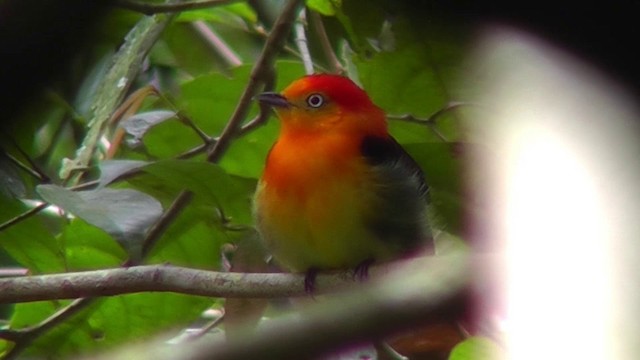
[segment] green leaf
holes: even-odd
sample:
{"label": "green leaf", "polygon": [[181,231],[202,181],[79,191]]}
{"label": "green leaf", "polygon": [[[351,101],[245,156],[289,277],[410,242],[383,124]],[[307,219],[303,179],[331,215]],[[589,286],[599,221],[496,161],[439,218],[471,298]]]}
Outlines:
{"label": "green leaf", "polygon": [[114,237],[132,257],[137,258],[140,254],[141,246],[147,230],[162,215],[162,207],[158,201],[150,196],[138,191],[130,189],[102,189],[87,191],[79,191],[75,192],[55,185],[38,185],[37,190],[46,201],[57,205],[67,211],[102,229]]}
{"label": "green leaf", "polygon": [[451,352],[448,359],[451,360],[487,360],[500,359],[504,357],[504,351],[494,342],[488,338],[484,337],[471,337],[456,345]]}
{"label": "green leaf", "polygon": [[435,212],[437,219],[440,223],[435,225],[455,234],[460,234],[462,230],[462,216],[465,203],[462,194],[462,160],[455,157],[450,144],[442,143],[419,143],[402,145],[422,168],[425,174],[425,179],[430,188],[430,199],[431,207]]}
{"label": "green leaf", "polygon": [[[0,247],[14,259],[23,266],[28,267],[33,274],[44,273],[59,272],[64,271],[65,267],[63,252],[57,241],[52,235],[50,230],[43,223],[44,215],[38,214],[0,231]],[[3,199],[0,194],[0,201],[2,201],[2,206],[0,206],[0,215],[3,222],[30,209],[18,200]]]}
{"label": "green leaf", "polygon": [[99,228],[91,225],[81,219],[77,218],[71,221],[69,225],[64,228],[59,240],[64,248],[66,263],[68,271],[81,271],[94,270],[106,268],[117,267],[124,263],[127,258],[127,254],[110,235]]}
{"label": "green leaf", "polygon": [[223,244],[233,242],[233,238],[219,226],[214,209],[207,207],[198,206],[197,202],[188,207],[170,226],[166,232],[151,251],[146,262],[151,263],[169,263],[180,266],[204,269],[220,270],[221,248]]}
{"label": "green leaf", "polygon": [[121,176],[131,171],[136,170],[149,164],[148,162],[135,160],[103,160],[99,165],[100,171],[100,175],[98,188],[102,188],[106,186]]}
{"label": "green leaf", "polygon": [[122,121],[120,125],[127,133],[133,136],[133,138],[128,140],[129,145],[133,147],[138,146],[142,138],[150,128],[167,120],[175,118],[176,114],[174,111],[160,110],[152,111],[136,114]]}
{"label": "green leaf", "polygon": [[325,16],[334,16],[336,13],[336,8],[340,8],[342,1],[340,0],[308,0],[306,4],[309,8],[314,10]]}
{"label": "green leaf", "polygon": [[[264,167],[264,162],[269,151],[275,142],[277,137],[279,126],[277,119],[273,118],[268,123],[244,136],[233,141],[230,147],[221,160],[219,165],[232,174],[253,178],[259,178]],[[278,79],[277,91],[283,89],[290,83],[304,75],[304,67],[300,62],[288,61],[279,61],[276,64]],[[250,71],[249,67],[241,67],[236,70],[236,75],[249,78]]]}
{"label": "green leaf", "polygon": [[[40,357],[67,358],[72,355],[104,350],[126,343],[148,339],[154,335],[187,325],[196,319],[213,302],[207,298],[168,293],[141,293],[95,300],[90,306],[69,320],[62,323],[35,340],[24,355]],[[68,302],[41,302],[18,304],[10,326],[13,330],[36,324],[60,308],[56,303],[62,305]]]}
{"label": "green leaf", "polygon": [[363,86],[374,102],[390,114],[403,114],[408,113],[418,116],[427,116],[444,106],[449,101],[446,91],[443,87],[437,72],[429,66],[429,61],[423,49],[419,45],[414,45],[392,52],[382,52],[377,54],[370,60],[354,59]]}
{"label": "green leaf", "polygon": [[256,184],[255,180],[229,175],[219,166],[201,161],[175,160],[163,160],[144,167],[142,170],[158,177],[167,185],[177,188],[190,190],[198,197],[210,205],[221,208],[226,216],[231,218],[234,223],[247,224],[251,222],[250,210],[251,206],[251,200]]}
{"label": "green leaf", "polygon": [[26,188],[25,183],[12,162],[6,157],[4,153],[0,153],[0,196],[19,198],[26,196]]}
{"label": "green leaf", "polygon": [[239,20],[243,20],[253,24],[257,22],[257,16],[252,7],[244,3],[237,3],[213,8],[185,11],[181,13],[176,20],[180,22],[206,21],[211,22],[215,22],[227,24],[237,24]]}

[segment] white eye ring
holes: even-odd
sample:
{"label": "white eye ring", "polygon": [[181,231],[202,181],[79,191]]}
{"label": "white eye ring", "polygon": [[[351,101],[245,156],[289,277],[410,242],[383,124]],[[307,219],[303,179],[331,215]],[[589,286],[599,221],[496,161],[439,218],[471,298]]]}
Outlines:
{"label": "white eye ring", "polygon": [[317,108],[321,107],[324,103],[325,101],[324,97],[320,94],[316,93],[309,95],[306,100],[306,101],[309,106],[313,108]]}

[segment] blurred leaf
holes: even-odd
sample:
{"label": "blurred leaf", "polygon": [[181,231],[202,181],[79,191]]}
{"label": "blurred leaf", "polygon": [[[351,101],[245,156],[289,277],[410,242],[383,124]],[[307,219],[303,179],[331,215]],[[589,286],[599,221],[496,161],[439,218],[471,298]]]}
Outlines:
{"label": "blurred leaf", "polygon": [[0,148],[0,195],[10,198],[23,198],[26,194],[26,187],[15,166],[8,157],[5,156]]}
{"label": "blurred leaf", "polygon": [[216,56],[215,52],[211,47],[196,31],[190,23],[178,22],[173,22],[165,31],[163,35],[163,41],[171,52],[173,58],[177,61],[176,65],[180,70],[185,72],[192,76],[197,76],[210,73],[216,70],[222,70],[226,68],[226,64],[218,58]]}
{"label": "blurred leaf", "polygon": [[103,78],[111,65],[115,50],[111,49],[110,51],[106,51],[96,61],[84,76],[81,83],[78,88],[77,95],[73,103],[74,109],[80,114],[85,117],[89,117],[91,110],[90,108],[92,100]]}
{"label": "blurred leaf", "polygon": [[[257,231],[253,229],[247,229],[235,243],[235,248],[230,257],[231,272],[248,273],[266,273],[274,270],[267,264],[268,253]],[[227,298],[224,303],[225,317],[225,328],[227,337],[231,339],[242,335],[244,330],[251,329],[256,326],[268,304],[268,300],[256,298]]]}
{"label": "blurred leaf", "polygon": [[[10,127],[3,128],[0,134],[0,141],[9,143],[13,142],[41,167],[44,172],[50,175],[56,173],[60,163],[65,156],[70,156],[75,149],[76,141],[72,136],[70,125],[66,118],[68,114],[68,109],[58,97],[49,93],[38,96],[33,105],[25,108],[19,116],[9,123]],[[11,142],[6,141],[4,135],[11,138]],[[65,141],[55,141],[59,138],[65,139]]]}
{"label": "blurred leaf", "polygon": [[222,244],[233,241],[234,237],[222,230],[216,217],[215,208],[199,205],[197,199],[172,223],[167,231],[151,251],[146,262],[151,263],[170,263],[176,265],[203,269],[220,270]]}
{"label": "blurred leaf", "polygon": [[127,258],[127,254],[109,234],[97,227],[91,225],[79,218],[75,218],[65,228],[59,239],[64,248],[65,254],[65,258],[68,271],[78,271],[95,270],[105,268],[117,267],[124,263]]}
{"label": "blurred leaf", "polygon": [[443,224],[436,224],[455,234],[460,234],[462,230],[462,218],[464,202],[462,196],[462,160],[455,157],[451,149],[451,145],[446,143],[421,143],[417,144],[405,144],[403,146],[422,168],[425,174],[426,183],[430,186],[430,200],[431,206],[436,213],[438,219]]}
{"label": "blurred leaf", "polygon": [[133,170],[135,170],[145,166],[149,164],[148,162],[135,160],[103,160],[99,165],[100,171],[100,175],[98,188],[102,188],[109,184],[121,176]]}
{"label": "blurred leaf", "polygon": [[160,110],[152,111],[136,114],[122,121],[120,125],[129,134],[134,138],[126,140],[128,144],[133,147],[137,147],[140,143],[142,138],[151,127],[170,119],[175,118],[176,114],[174,111]]}
{"label": "blurred leaf", "polygon": [[163,160],[146,166],[143,170],[162,179],[167,185],[182,189],[188,189],[211,205],[221,208],[226,216],[232,219],[234,223],[247,224],[252,222],[250,213],[251,201],[256,182],[253,180],[227,174],[220,166],[201,161],[173,160]]}
{"label": "blurred leaf", "polygon": [[[0,247],[14,259],[23,266],[27,267],[33,274],[59,272],[64,271],[65,266],[63,251],[49,229],[44,226],[41,215],[36,215],[13,225],[0,231]],[[2,222],[6,221],[30,209],[20,201],[13,199],[4,199],[0,193],[0,200],[3,203],[0,207],[0,218]]]}
{"label": "blurred leaf", "polygon": [[376,6],[379,1],[350,0],[342,2],[342,6],[336,12],[336,16],[344,28],[351,48],[360,56],[368,56],[374,49],[372,45],[381,33],[385,19],[387,15],[381,6]]}
{"label": "blurred leaf", "polygon": [[[60,324],[34,341],[25,354],[28,357],[67,358],[72,354],[79,354],[112,348],[123,343],[148,339],[155,334],[186,326],[197,318],[212,302],[207,298],[168,293],[141,293],[100,299],[68,321]],[[11,323],[11,328],[17,329],[36,324],[60,308],[66,301],[59,302],[40,302],[17,304]]]}
{"label": "blurred leaf", "polygon": [[[277,137],[279,126],[277,119],[273,116],[271,121],[259,128],[233,141],[230,147],[220,162],[221,166],[230,173],[244,177],[257,178],[261,175],[265,160],[269,150],[273,145]],[[281,90],[294,80],[304,75],[304,68],[301,62],[287,61],[280,61],[276,63],[278,79],[277,90]],[[250,67],[241,67],[235,70],[237,75],[248,79],[250,71]]]}
{"label": "blurred leaf", "polygon": [[214,8],[185,11],[181,13],[176,20],[182,22],[189,22],[201,20],[212,22],[217,22],[229,24],[238,24],[238,20],[244,20],[250,23],[256,23],[257,19],[257,16],[254,10],[247,3],[236,3],[223,6],[214,7]]}
{"label": "blurred leaf", "polygon": [[157,200],[141,192],[130,189],[103,189],[87,191],[79,191],[75,192],[55,185],[40,185],[36,189],[44,199],[83,219],[89,223],[102,229],[114,237],[133,258],[137,258],[140,254],[142,244],[146,231],[162,214],[162,207]]}
{"label": "blurred leaf", "polygon": [[439,109],[449,101],[446,90],[441,82],[438,73],[431,68],[430,63],[423,49],[419,46],[415,45],[392,52],[382,52],[377,54],[370,60],[354,59],[363,86],[367,91],[374,102],[390,114],[403,114],[408,113],[418,116],[427,116]]}
{"label": "blurred leaf", "polygon": [[197,124],[209,133],[219,133],[222,129],[235,108],[235,106],[246,85],[247,78],[241,75],[237,76],[234,70],[234,78],[228,78],[220,74],[212,74],[200,76],[191,81],[184,84],[181,90],[181,96],[178,100],[178,106]]}
{"label": "blurred leaf", "polygon": [[472,337],[465,340],[454,347],[449,356],[448,360],[490,360],[503,358],[504,352],[497,344],[488,338],[482,337]]}
{"label": "blurred leaf", "polygon": [[325,16],[334,16],[336,13],[336,7],[340,7],[342,2],[341,0],[308,0],[306,4],[309,8],[314,10]]}

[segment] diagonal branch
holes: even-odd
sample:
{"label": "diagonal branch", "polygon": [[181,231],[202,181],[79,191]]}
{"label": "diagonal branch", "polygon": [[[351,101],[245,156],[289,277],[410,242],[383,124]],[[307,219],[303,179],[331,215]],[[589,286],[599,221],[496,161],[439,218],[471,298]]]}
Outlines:
{"label": "diagonal branch", "polygon": [[109,121],[136,77],[146,56],[164,29],[172,19],[174,15],[156,15],[141,19],[127,35],[124,43],[113,58],[113,63],[102,79],[92,101],[91,108],[94,112],[88,125],[88,130],[82,143],[78,149],[74,159],[65,159],[59,175],[67,185],[77,185],[82,175],[74,171],[85,169],[89,166],[103,134]]}
{"label": "diagonal branch", "polygon": [[[93,98],[91,107],[94,111],[87,133],[73,160],[65,159],[60,170],[60,176],[66,184],[72,186],[77,184],[83,175],[75,170],[86,168],[90,163],[111,117],[136,77],[147,54],[166,26],[172,19],[174,15],[158,15],[142,18],[128,34],[124,43],[113,58],[113,63],[101,80],[101,83]],[[73,316],[83,308],[92,303],[92,298],[77,300],[70,305],[60,310],[36,326],[21,330],[17,340],[11,350],[4,354],[5,359],[15,358],[41,335]],[[36,213],[47,206],[43,204],[28,212],[24,213],[4,224],[10,226]]]}
{"label": "diagonal branch", "polygon": [[220,137],[207,156],[207,161],[216,163],[228,147],[231,140],[239,129],[249,111],[250,105],[254,97],[271,76],[276,56],[282,48],[293,26],[294,20],[299,8],[305,2],[302,0],[290,0],[280,14],[264,47],[252,70],[249,81],[243,92],[229,121],[221,133]]}
{"label": "diagonal branch", "polygon": [[0,232],[22,221],[27,219],[43,210],[50,205],[47,203],[42,203],[33,208],[30,209],[10,219],[9,219],[2,223],[0,223]]}
{"label": "diagonal branch", "polygon": [[[238,135],[241,125],[246,119],[253,98],[260,88],[272,81],[273,66],[276,56],[282,48],[291,29],[298,9],[304,1],[300,0],[290,0],[284,8],[278,18],[270,35],[267,40],[263,49],[252,70],[249,81],[242,94],[231,117],[217,140],[207,155],[207,161],[214,163],[218,162],[234,138]],[[156,222],[148,232],[143,245],[145,253],[149,252],[164,233],[171,223],[191,201],[192,195],[189,191],[182,191],[176,198],[171,206],[158,222]]]}
{"label": "diagonal branch", "polygon": [[61,309],[38,324],[30,327],[18,330],[4,330],[0,331],[0,338],[12,341],[16,344],[9,351],[4,354],[3,360],[15,359],[24,351],[28,348],[28,346],[40,336],[62,322],[68,319],[87,307],[92,303],[92,299],[84,298],[77,299],[67,306]]}

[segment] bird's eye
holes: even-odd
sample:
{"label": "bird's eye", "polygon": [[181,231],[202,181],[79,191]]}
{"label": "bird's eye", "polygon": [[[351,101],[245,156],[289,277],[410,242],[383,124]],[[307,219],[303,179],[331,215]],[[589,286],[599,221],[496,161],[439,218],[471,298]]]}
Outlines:
{"label": "bird's eye", "polygon": [[325,101],[324,97],[320,94],[315,93],[310,95],[309,95],[306,100],[307,104],[311,107],[313,108],[317,108],[321,107],[324,103]]}

